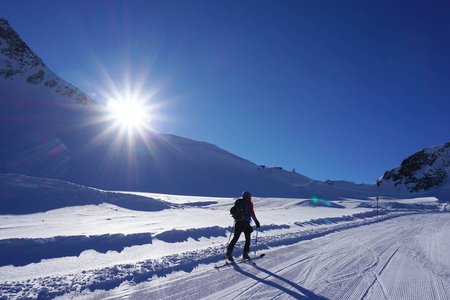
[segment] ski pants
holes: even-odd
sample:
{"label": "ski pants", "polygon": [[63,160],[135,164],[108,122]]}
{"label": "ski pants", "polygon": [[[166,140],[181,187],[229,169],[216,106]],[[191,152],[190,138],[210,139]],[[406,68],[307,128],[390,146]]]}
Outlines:
{"label": "ski pants", "polygon": [[227,251],[227,255],[231,255],[234,247],[236,243],[239,239],[242,232],[243,232],[245,236],[245,240],[244,251],[248,253],[250,249],[251,234],[253,231],[253,229],[248,221],[238,221],[235,223],[234,234],[233,238],[228,246]]}

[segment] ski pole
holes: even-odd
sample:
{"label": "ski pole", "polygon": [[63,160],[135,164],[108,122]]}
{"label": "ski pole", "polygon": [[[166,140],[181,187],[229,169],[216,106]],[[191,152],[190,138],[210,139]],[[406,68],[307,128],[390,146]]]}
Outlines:
{"label": "ski pole", "polygon": [[258,229],[256,229],[256,233],[255,246],[254,256],[256,257],[257,250],[258,240]]}
{"label": "ski pole", "polygon": [[234,234],[234,233],[236,222],[234,222],[232,231],[231,232],[227,243],[224,250],[225,250],[225,254],[226,253],[228,246],[230,242],[231,238]]}

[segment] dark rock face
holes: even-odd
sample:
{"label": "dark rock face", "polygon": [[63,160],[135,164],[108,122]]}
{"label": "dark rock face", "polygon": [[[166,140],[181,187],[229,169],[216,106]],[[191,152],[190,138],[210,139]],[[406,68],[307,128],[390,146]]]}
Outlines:
{"label": "dark rock face", "polygon": [[43,70],[39,70],[38,72],[32,75],[27,78],[27,82],[31,83],[32,84],[38,84],[42,82],[45,76],[45,72]]}
{"label": "dark rock face", "polygon": [[[24,74],[29,68],[46,67],[42,60],[37,56],[11,27],[7,20],[0,18],[0,51],[5,57],[10,59],[10,61],[2,61],[0,65],[0,76],[7,79],[18,74]],[[13,64],[10,62],[13,61],[17,63]]]}
{"label": "dark rock face", "polygon": [[31,85],[38,86],[42,85],[46,87],[55,94],[65,96],[59,98],[62,102],[86,105],[95,103],[90,97],[77,88],[62,79],[50,70],[44,63],[19,36],[16,31],[12,28],[7,20],[0,18],[0,79],[5,79],[7,84],[14,80],[22,80]]}
{"label": "dark rock face", "polygon": [[450,142],[448,142],[439,147],[424,149],[404,159],[399,167],[386,172],[385,173],[382,178],[383,181],[392,181],[397,186],[403,184],[407,185],[409,190],[413,192],[425,191],[440,185],[449,178],[448,171],[450,167]]}

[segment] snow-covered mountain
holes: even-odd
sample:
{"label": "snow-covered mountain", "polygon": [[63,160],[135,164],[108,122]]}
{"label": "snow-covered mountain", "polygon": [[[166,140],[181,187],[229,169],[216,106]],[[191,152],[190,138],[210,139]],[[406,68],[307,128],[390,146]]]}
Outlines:
{"label": "snow-covered mountain", "polygon": [[[88,104],[94,104],[94,101],[87,95],[75,87],[58,76],[48,68],[45,64],[30,48],[20,37],[14,30],[6,19],[0,17],[0,78],[5,80],[9,86],[16,84],[24,87],[31,85],[43,87],[48,94],[46,98],[54,98],[50,96],[57,96],[59,100],[67,103]],[[5,83],[4,80],[2,85],[4,88]]]}
{"label": "snow-covered mountain", "polygon": [[244,190],[249,190],[260,196],[295,197],[316,197],[329,199],[348,198],[369,198],[381,193],[387,196],[398,196],[406,191],[392,185],[385,184],[380,187],[343,181],[316,181],[300,174],[279,168],[257,165],[209,143],[196,141],[181,137],[149,132],[142,138],[135,139],[131,147],[126,138],[121,139],[105,120],[105,108],[96,103],[84,93],[52,72],[11,27],[5,19],[0,20],[0,173],[14,173],[40,177],[60,179],[83,185],[112,190],[126,190],[186,195],[223,196],[237,196]]}
{"label": "snow-covered mountain", "polygon": [[101,111],[101,107],[81,91],[52,72],[44,63],[22,40],[5,19],[0,19],[0,172],[6,173],[11,172],[26,174],[44,177],[61,177],[69,167],[69,160],[76,159],[75,148],[81,149],[83,144],[79,141],[69,142],[74,149],[67,150],[66,142],[73,141],[73,137],[81,137],[87,126]]}
{"label": "snow-covered mountain", "polygon": [[312,180],[295,172],[257,165],[210,144],[175,136],[148,132],[144,139],[137,139],[131,149],[125,140],[118,139],[116,132],[108,131],[108,125],[99,121],[104,117],[102,108],[81,91],[56,75],[45,64],[26,44],[4,19],[0,19],[0,88],[1,106],[0,121],[1,145],[0,172],[21,174],[43,177],[58,178],[85,185],[114,190],[133,190],[192,195],[234,196],[245,190],[251,190],[260,195],[269,196],[332,196],[369,196],[374,194],[359,186],[349,183],[333,185]]}
{"label": "snow-covered mountain", "polygon": [[400,166],[389,171],[385,172],[380,182],[381,186],[392,186],[412,192],[440,192],[443,190],[448,190],[450,187],[450,141],[445,144],[424,149],[417,152],[403,160]]}

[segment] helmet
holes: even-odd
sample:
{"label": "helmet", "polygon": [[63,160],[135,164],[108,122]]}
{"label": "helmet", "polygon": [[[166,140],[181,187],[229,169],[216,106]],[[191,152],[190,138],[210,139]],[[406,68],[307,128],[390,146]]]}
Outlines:
{"label": "helmet", "polygon": [[251,197],[251,193],[248,191],[246,191],[242,193],[242,197],[244,198],[249,197]]}

